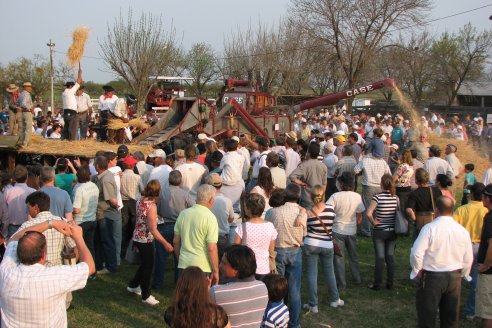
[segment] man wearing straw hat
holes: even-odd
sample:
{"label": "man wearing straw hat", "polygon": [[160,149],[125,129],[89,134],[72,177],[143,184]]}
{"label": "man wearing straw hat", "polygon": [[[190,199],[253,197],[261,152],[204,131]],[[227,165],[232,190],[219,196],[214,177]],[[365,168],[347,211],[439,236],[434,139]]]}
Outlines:
{"label": "man wearing straw hat", "polygon": [[16,124],[20,125],[22,119],[22,115],[21,110],[17,107],[16,103],[19,96],[19,89],[16,84],[10,83],[6,90],[8,94],[8,98],[6,101],[6,106],[9,110],[9,135],[18,135],[18,126],[16,130]]}
{"label": "man wearing straw hat", "polygon": [[19,125],[20,127],[20,134],[18,144],[19,146],[23,147],[27,146],[30,140],[32,132],[33,120],[32,113],[33,107],[33,103],[31,95],[32,89],[32,84],[29,82],[23,82],[23,90],[19,96],[16,104],[20,109],[22,113],[22,118]]}
{"label": "man wearing straw hat", "polygon": [[64,126],[62,136],[63,139],[76,140],[77,136],[78,125],[77,114],[77,102],[76,93],[79,88],[82,81],[82,71],[79,64],[77,82],[69,81],[65,83],[65,89],[62,94],[63,112]]}

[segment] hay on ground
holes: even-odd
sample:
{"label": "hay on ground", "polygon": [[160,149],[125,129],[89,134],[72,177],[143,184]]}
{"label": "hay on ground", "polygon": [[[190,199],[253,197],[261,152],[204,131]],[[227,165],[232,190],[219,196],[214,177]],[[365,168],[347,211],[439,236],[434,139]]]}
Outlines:
{"label": "hay on ground", "polygon": [[[117,152],[118,144],[111,144],[103,142],[99,142],[91,139],[78,141],[73,141],[54,139],[46,139],[39,136],[32,136],[28,146],[19,149],[18,152],[23,153],[41,154],[45,155],[64,156],[75,156],[92,158],[95,157],[96,152],[100,150],[109,150]],[[128,144],[128,146],[130,153],[134,153],[136,151],[140,151],[146,155],[150,154],[153,150],[151,145],[142,145]]]}
{"label": "hay on ground", "polygon": [[86,41],[87,41],[89,34],[89,28],[85,26],[81,26],[83,27],[78,27],[73,31],[72,36],[73,39],[72,44],[69,48],[67,54],[67,58],[70,65],[74,68],[80,61],[83,55]]}

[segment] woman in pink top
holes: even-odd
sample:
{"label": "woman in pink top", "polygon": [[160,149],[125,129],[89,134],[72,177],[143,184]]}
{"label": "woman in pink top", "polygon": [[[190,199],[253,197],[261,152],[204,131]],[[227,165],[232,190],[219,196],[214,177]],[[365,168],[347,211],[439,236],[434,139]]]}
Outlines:
{"label": "woman in pink top", "polygon": [[[246,195],[244,203],[245,205],[245,212],[249,219],[247,222],[243,223],[236,228],[236,233],[234,243],[246,245],[254,251],[257,265],[256,276],[257,280],[261,280],[265,275],[270,273],[269,258],[270,251],[273,251],[275,246],[275,241],[277,237],[277,231],[271,222],[264,221],[260,216],[263,214],[266,203],[264,197],[258,194],[251,193]],[[246,233],[242,230],[245,229]]]}

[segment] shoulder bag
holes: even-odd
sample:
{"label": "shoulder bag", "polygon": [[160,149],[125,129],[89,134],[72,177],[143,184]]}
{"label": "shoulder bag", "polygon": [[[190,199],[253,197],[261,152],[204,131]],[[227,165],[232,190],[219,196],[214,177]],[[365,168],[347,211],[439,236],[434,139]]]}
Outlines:
{"label": "shoulder bag", "polygon": [[395,233],[398,235],[407,235],[408,231],[408,222],[401,210],[399,198],[397,196],[397,207],[395,215]]}
{"label": "shoulder bag", "polygon": [[336,244],[330,231],[329,231],[324,223],[319,216],[315,212],[311,210],[311,211],[317,218],[320,222],[325,232],[331,239],[333,244],[334,252],[335,255],[341,257],[343,256],[342,251],[341,253],[340,247]]}
{"label": "shoulder bag", "polygon": [[416,229],[419,230],[426,224],[433,221],[433,220],[435,216],[435,208],[433,194],[432,187],[429,187],[430,194],[432,205],[432,211],[430,212],[420,212],[416,213]]}

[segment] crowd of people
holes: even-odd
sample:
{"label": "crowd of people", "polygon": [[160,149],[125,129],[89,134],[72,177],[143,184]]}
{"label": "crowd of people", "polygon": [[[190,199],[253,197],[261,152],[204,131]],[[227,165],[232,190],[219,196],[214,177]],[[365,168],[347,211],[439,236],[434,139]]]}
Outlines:
{"label": "crowd of people", "polygon": [[[409,236],[414,240],[410,255],[411,277],[415,283],[418,327],[433,327],[438,314],[442,327],[458,326],[462,276],[471,281],[464,315],[468,318],[481,317],[486,328],[492,324],[492,251],[487,247],[492,234],[492,168],[481,180],[475,176],[473,163],[460,163],[457,145],[448,144],[444,150],[428,142],[429,133],[447,134],[456,118],[442,124],[438,114],[414,124],[399,115],[348,115],[342,110],[323,110],[316,113],[298,113],[291,131],[286,131],[274,140],[246,135],[232,137],[218,142],[203,133],[198,134],[194,141],[171,151],[158,148],[147,156],[140,152],[131,153],[123,143],[116,152],[98,151],[94,159],[58,159],[54,166],[16,166],[11,175],[2,172],[0,206],[2,233],[8,242],[0,269],[0,302],[2,321],[7,326],[26,326],[33,322],[51,322],[50,326],[66,326],[66,311],[72,301],[70,292],[84,287],[88,279],[114,274],[124,260],[138,263],[133,277],[128,283],[127,292],[139,295],[144,303],[153,306],[160,304],[151,291],[162,288],[167,271],[177,287],[162,319],[171,327],[300,327],[303,310],[319,314],[324,304],[335,309],[345,304],[340,295],[348,285],[360,285],[367,280],[373,280],[367,287],[376,292],[384,287],[390,290],[395,288],[396,219],[401,214],[410,222]],[[374,246],[374,277],[361,277],[357,244],[358,238],[371,238]],[[455,196],[449,188],[461,176],[465,176],[461,204],[457,208]],[[54,296],[32,292],[40,276],[47,285],[56,283],[56,290],[47,287]],[[327,302],[319,299],[317,282],[320,275],[324,276],[329,293]],[[482,142],[473,132],[482,121],[478,116],[470,125],[473,142]],[[303,271],[306,276],[306,301],[302,302],[301,291]],[[78,82],[66,85],[66,93],[81,90]],[[65,123],[74,121],[75,112],[65,111]],[[173,256],[174,270],[166,270],[169,254]],[[75,138],[75,129],[67,128],[68,139]],[[347,280],[345,261],[349,265],[352,281]],[[71,275],[64,284],[59,283],[61,275]],[[107,88],[105,96],[110,99],[113,91]],[[318,275],[318,261],[323,269]]]}

